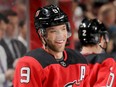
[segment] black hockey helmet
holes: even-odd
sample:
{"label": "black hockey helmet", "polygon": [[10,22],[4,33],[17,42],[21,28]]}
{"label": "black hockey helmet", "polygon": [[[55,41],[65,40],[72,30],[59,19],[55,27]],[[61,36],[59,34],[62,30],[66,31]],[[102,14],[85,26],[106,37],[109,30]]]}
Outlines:
{"label": "black hockey helmet", "polygon": [[42,35],[45,35],[46,31],[45,33],[46,29],[46,28],[59,25],[64,24],[66,24],[68,33],[68,37],[72,36],[71,35],[70,25],[68,19],[67,15],[57,6],[55,5],[48,5],[50,6],[46,6],[42,8],[40,8],[36,11],[35,18],[35,25],[36,31],[40,30],[42,33]]}
{"label": "black hockey helmet", "polygon": [[90,45],[94,45],[100,42],[100,36],[101,38],[102,34],[105,39],[107,43],[109,39],[108,37],[108,33],[106,28],[105,25],[98,20],[96,19],[92,19],[90,20],[86,18],[84,19],[83,20],[81,24],[80,24],[78,33],[81,44],[85,46]]}

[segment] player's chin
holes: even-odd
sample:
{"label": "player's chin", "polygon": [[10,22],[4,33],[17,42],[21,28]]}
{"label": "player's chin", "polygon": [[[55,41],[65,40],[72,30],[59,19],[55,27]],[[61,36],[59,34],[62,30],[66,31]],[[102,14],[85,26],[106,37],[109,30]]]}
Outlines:
{"label": "player's chin", "polygon": [[65,48],[65,45],[62,46],[58,47],[57,46],[57,50],[60,52],[63,52]]}

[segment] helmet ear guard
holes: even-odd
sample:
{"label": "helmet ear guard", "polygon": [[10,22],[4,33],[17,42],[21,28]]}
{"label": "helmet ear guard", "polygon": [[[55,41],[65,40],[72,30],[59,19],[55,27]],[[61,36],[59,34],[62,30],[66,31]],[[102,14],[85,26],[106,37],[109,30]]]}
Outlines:
{"label": "helmet ear guard", "polygon": [[104,32],[101,34],[107,43],[109,42],[109,33],[108,32]]}
{"label": "helmet ear guard", "polygon": [[41,29],[43,28],[39,29],[39,31],[41,35],[41,36],[45,36],[46,34],[45,29]]}
{"label": "helmet ear guard", "polygon": [[69,21],[68,23],[67,21],[66,26],[68,33],[67,32],[68,36],[67,34],[68,38],[71,37],[72,33],[71,32],[71,27]]}
{"label": "helmet ear guard", "polygon": [[103,23],[101,23],[100,25],[101,31],[100,29],[100,33],[104,38],[107,43],[109,42],[109,34],[107,30],[107,29]]}

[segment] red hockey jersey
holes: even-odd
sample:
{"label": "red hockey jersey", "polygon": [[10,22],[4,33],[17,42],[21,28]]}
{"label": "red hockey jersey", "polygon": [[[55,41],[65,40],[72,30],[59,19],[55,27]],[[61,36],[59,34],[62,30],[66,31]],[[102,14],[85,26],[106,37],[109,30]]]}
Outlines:
{"label": "red hockey jersey", "polygon": [[[14,87],[84,87],[89,86],[88,83],[89,82],[85,81],[84,83],[83,80],[88,80],[87,79],[86,76],[87,76],[89,72],[88,69],[87,62],[86,60],[81,54],[77,53],[70,49],[66,49],[64,52],[64,60],[58,62],[55,58],[44,50],[40,48],[30,52],[22,58],[20,58],[18,63],[16,67],[14,78],[14,79],[13,83]],[[87,82],[87,84],[85,83],[86,82]]]}
{"label": "red hockey jersey", "polygon": [[84,55],[86,58],[89,64],[90,70],[90,74],[89,79],[90,77],[90,81],[89,84],[90,82],[90,87],[115,87],[114,84],[114,80],[115,74],[114,73],[115,67],[115,63],[114,58],[109,55],[105,53],[101,54],[94,54]]}
{"label": "red hockey jersey", "polygon": [[[116,53],[116,52],[111,53],[111,54],[114,58],[116,63]],[[115,85],[114,87],[116,87],[116,73],[116,69],[115,70],[115,80],[113,81],[115,81],[114,85]],[[116,68],[116,65],[115,63],[115,69]]]}

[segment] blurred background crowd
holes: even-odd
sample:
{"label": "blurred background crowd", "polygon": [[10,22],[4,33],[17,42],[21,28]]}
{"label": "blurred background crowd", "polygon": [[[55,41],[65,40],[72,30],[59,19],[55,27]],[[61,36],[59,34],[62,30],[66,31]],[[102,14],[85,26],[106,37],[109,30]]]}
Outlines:
{"label": "blurred background crowd", "polygon": [[29,20],[27,13],[28,4],[27,0],[0,0],[0,87],[12,87],[12,82],[14,71],[15,65],[17,61],[17,59],[21,57],[27,52],[28,48],[28,42],[27,38],[29,34],[27,30],[28,26],[27,19]]}
{"label": "blurred background crowd", "polygon": [[22,57],[24,54],[30,50],[40,47],[41,47],[41,43],[39,40],[34,28],[34,19],[35,11],[40,7],[50,4],[55,4],[62,8],[61,9],[65,11],[69,17],[69,20],[71,24],[72,34],[72,36],[69,41],[70,41],[70,45],[67,47],[80,51],[81,49],[81,45],[78,38],[78,32],[79,24],[81,23],[82,19],[86,17],[91,19],[96,18],[97,18],[106,25],[107,28],[109,32],[109,35],[110,39],[107,48],[107,52],[113,54],[115,57],[116,49],[116,4],[116,0],[0,0],[0,87],[10,87],[12,86],[12,82],[14,70],[16,63],[18,58]]}
{"label": "blurred background crowd", "polygon": [[74,31],[75,29],[74,34],[74,40],[76,44],[75,45],[75,49],[77,50],[81,50],[81,46],[78,39],[78,32],[79,24],[81,23],[82,19],[86,17],[90,19],[97,18],[102,22],[103,22],[108,30],[109,34],[109,39],[110,37],[109,42],[107,48],[107,52],[110,53],[115,54],[116,50],[116,37],[115,39],[116,35],[116,8],[115,10],[116,6],[116,0],[83,0],[83,2],[80,1],[82,0],[74,0],[74,4],[73,7],[74,5],[73,14],[73,20],[75,28]]}

